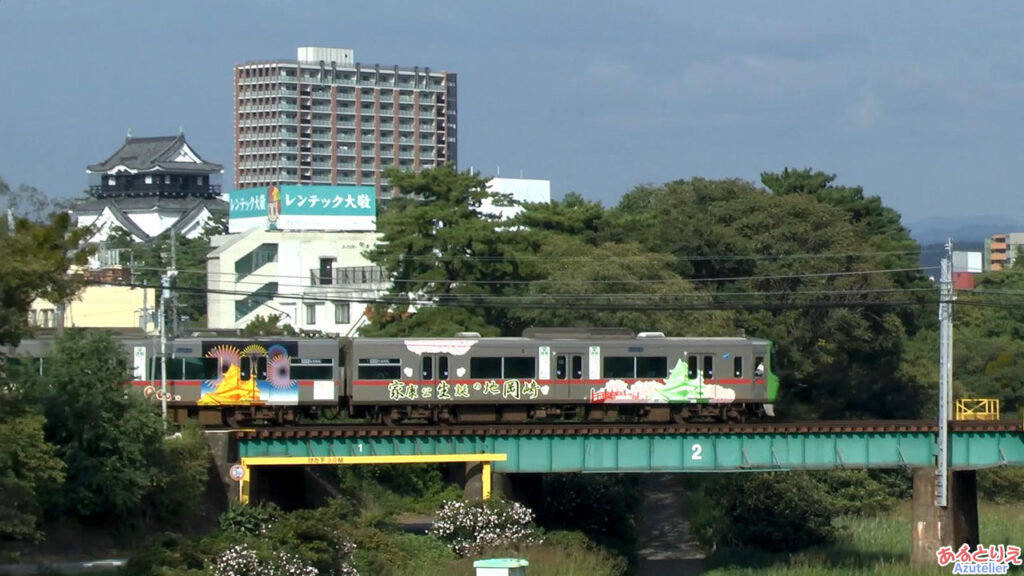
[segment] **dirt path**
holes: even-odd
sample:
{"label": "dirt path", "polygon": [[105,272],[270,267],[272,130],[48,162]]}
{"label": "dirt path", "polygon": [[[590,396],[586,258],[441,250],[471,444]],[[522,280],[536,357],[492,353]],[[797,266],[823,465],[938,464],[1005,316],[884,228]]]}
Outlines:
{"label": "dirt path", "polygon": [[646,496],[642,510],[639,529],[639,558],[636,576],[690,576],[702,574],[704,553],[690,535],[688,522],[681,516],[683,491],[680,480],[682,476],[675,474],[645,475],[640,484]]}

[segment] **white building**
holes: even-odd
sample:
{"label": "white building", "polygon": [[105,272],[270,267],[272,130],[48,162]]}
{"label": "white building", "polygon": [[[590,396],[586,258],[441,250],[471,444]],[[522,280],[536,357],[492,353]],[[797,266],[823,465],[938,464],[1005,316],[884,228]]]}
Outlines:
{"label": "white building", "polygon": [[208,257],[208,326],[212,329],[243,328],[257,316],[280,315],[285,323],[295,328],[344,335],[352,334],[364,323],[367,304],[384,293],[387,288],[382,272],[362,255],[376,243],[377,235],[371,232],[337,232],[252,229],[243,233],[220,236],[212,238],[213,248]]}
{"label": "white building", "polygon": [[[495,177],[488,182],[488,190],[492,192],[511,195],[516,202],[527,203],[549,203],[551,199],[551,188],[549,180],[505,178]],[[510,219],[522,211],[522,206],[495,206],[491,200],[487,199],[482,203],[482,211],[499,215],[504,220]]]}

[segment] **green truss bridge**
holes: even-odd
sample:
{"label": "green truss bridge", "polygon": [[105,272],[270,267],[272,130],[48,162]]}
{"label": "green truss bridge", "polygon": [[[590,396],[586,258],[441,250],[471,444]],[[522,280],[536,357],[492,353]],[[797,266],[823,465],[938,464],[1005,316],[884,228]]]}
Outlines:
{"label": "green truss bridge", "polygon": [[492,472],[504,474],[541,473],[729,473],[803,470],[913,468],[912,563],[934,565],[936,550],[941,546],[979,545],[976,469],[1003,466],[1024,466],[1024,429],[1019,421],[950,421],[945,506],[936,506],[942,485],[938,480],[939,429],[937,421],[857,421],[686,425],[612,424],[600,423],[379,427],[357,426],[265,428],[229,431],[232,447],[223,454],[237,454],[237,464],[231,467],[231,478],[238,482],[238,500],[248,503],[253,477],[263,480],[262,486],[274,483],[270,476],[262,477],[257,468],[280,466],[436,463],[465,464],[471,478],[479,476],[480,496],[490,498]]}
{"label": "green truss bridge", "polygon": [[[734,472],[802,469],[935,467],[938,450],[938,427],[936,421],[846,421],[755,424],[664,425],[576,424],[456,426],[444,427],[306,427],[251,429],[236,432],[239,458],[294,458],[297,465],[300,459],[335,459],[374,456],[382,463],[387,457],[504,454],[506,459],[494,463],[495,473],[544,473],[577,472],[612,473],[639,472]],[[950,470],[968,470],[1005,465],[1024,466],[1024,431],[1017,421],[955,421],[950,423]]]}

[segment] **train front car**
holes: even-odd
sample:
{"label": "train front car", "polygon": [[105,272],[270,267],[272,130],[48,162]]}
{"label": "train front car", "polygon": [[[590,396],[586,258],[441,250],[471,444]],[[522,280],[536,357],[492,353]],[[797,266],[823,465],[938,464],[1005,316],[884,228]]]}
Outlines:
{"label": "train front car", "polygon": [[472,332],[453,338],[357,339],[350,343],[347,362],[350,367],[349,395],[353,414],[388,423],[416,420],[466,422],[518,422],[547,419],[661,421],[740,421],[770,413],[779,384],[771,372],[771,342],[742,338],[667,338],[659,333],[625,333],[615,330],[563,330],[537,329],[528,331],[522,338],[483,338]]}

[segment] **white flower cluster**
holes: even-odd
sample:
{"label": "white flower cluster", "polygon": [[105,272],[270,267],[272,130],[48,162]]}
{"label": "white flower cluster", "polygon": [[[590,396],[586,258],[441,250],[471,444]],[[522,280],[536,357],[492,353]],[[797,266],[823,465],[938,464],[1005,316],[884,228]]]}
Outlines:
{"label": "white flower cluster", "polygon": [[518,503],[504,504],[485,501],[469,503],[457,500],[446,501],[436,513],[430,533],[448,542],[451,549],[459,556],[466,556],[477,553],[483,548],[516,544],[532,544],[541,543],[542,539],[536,534],[533,524],[533,514],[530,509]]}
{"label": "white flower cluster", "polygon": [[[301,558],[283,551],[277,552],[275,556],[268,560],[260,557],[253,549],[244,544],[240,544],[227,549],[217,556],[212,571],[215,576],[320,576],[316,568],[305,563]],[[344,563],[340,568],[339,572],[340,576],[358,576],[358,571]]]}

